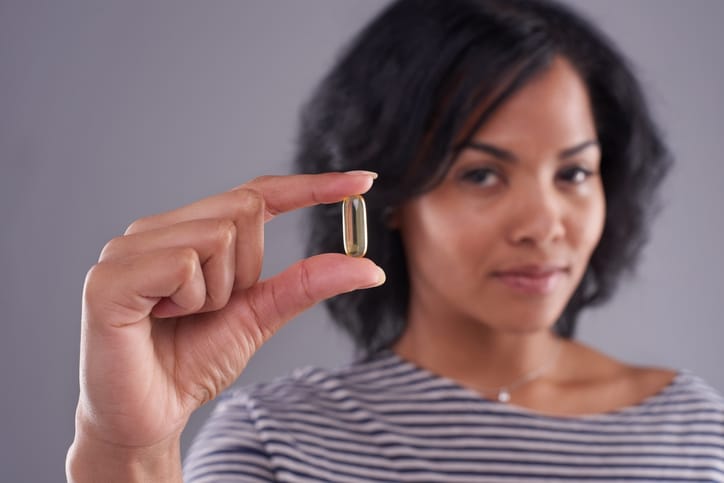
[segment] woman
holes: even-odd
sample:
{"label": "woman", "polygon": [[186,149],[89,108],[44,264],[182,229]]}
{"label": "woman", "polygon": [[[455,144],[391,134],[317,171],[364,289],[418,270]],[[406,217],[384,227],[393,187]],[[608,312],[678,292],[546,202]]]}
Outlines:
{"label": "woman", "polygon": [[[657,188],[668,167],[668,156],[630,69],[599,32],[565,8],[543,1],[402,0],[389,6],[357,38],[322,83],[304,112],[297,164],[303,175],[258,178],[229,192],[132,223],[125,235],[109,242],[87,278],[84,292],[80,398],[67,468],[70,481],[182,481],[178,438],[190,414],[233,382],[253,354],[283,322],[325,298],[335,318],[351,335],[363,353],[358,361],[335,371],[309,369],[273,382],[226,394],[192,448],[186,467],[187,481],[524,481],[555,480],[724,481],[724,400],[691,373],[627,365],[572,340],[577,316],[584,307],[610,299],[618,279],[638,259]],[[313,205],[310,252],[317,253],[270,280],[260,281],[264,221],[288,210]],[[371,239],[369,259],[346,257],[340,251],[339,200],[366,192]]]}

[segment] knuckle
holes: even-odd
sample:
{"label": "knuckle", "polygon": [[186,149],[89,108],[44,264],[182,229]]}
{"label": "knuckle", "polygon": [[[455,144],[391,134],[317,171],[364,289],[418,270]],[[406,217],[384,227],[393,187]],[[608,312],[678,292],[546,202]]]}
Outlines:
{"label": "knuckle", "polygon": [[249,308],[252,315],[252,319],[255,323],[255,330],[250,334],[250,338],[257,349],[273,336],[275,332],[274,328],[277,320],[281,317],[275,291],[273,285],[265,285],[263,291],[267,293],[266,297],[271,301],[271,313],[265,316],[262,312],[261,308],[253,298],[249,302]]}
{"label": "knuckle", "polygon": [[262,284],[249,291],[245,292],[242,297],[233,301],[230,311],[223,316],[231,336],[237,343],[241,357],[248,361],[253,355],[274,333],[272,320],[275,315],[264,309],[269,303],[262,300],[267,297],[268,287]]}
{"label": "knuckle", "polygon": [[203,307],[211,310],[218,310],[225,307],[229,300],[231,290],[230,289],[231,287],[227,288],[225,287],[218,290],[207,290],[205,301]]}
{"label": "knuckle", "polygon": [[226,219],[219,219],[215,221],[215,225],[214,231],[216,234],[215,238],[223,249],[234,244],[233,243],[236,235],[236,225],[232,220]]}
{"label": "knuckle", "polygon": [[201,384],[198,388],[192,392],[186,394],[191,398],[195,403],[198,407],[200,407],[213,400],[217,395],[214,387],[212,383]]}
{"label": "knuckle", "polygon": [[246,195],[245,206],[254,212],[259,212],[263,210],[265,203],[264,198],[260,192],[255,190],[246,190]]}
{"label": "knuckle", "polygon": [[195,313],[200,311],[204,308],[205,304],[205,298],[202,293],[202,295],[200,296],[195,298],[195,301],[189,309],[192,313]]}
{"label": "knuckle", "polygon": [[216,377],[213,368],[211,373],[203,375],[198,383],[192,384],[182,384],[177,388],[180,398],[192,401],[196,407],[200,407],[212,400],[220,393],[221,381],[219,377]]}
{"label": "knuckle", "polygon": [[202,307],[210,311],[214,311],[222,309],[226,304],[223,298],[212,292],[207,292],[206,296],[205,301]]}
{"label": "knuckle", "polygon": [[255,348],[255,351],[259,349],[262,345],[272,338],[276,333],[274,326],[265,320],[264,322],[260,323],[257,329],[256,334],[254,338],[252,343]]}
{"label": "knuckle", "polygon": [[82,296],[84,306],[88,308],[102,306],[104,298],[108,297],[110,293],[108,285],[115,278],[111,270],[111,266],[107,263],[97,263],[90,268],[86,274],[83,287]]}
{"label": "knuckle", "polygon": [[181,271],[185,278],[190,278],[194,276],[199,267],[199,257],[197,252],[193,248],[187,247],[178,247],[173,254],[177,261]]}
{"label": "knuckle", "polygon": [[315,301],[311,287],[310,274],[307,260],[301,260],[299,268],[299,279],[300,285],[302,289],[303,303],[306,305],[312,305]]}
{"label": "knuckle", "polygon": [[206,285],[203,279],[203,273],[198,252],[194,249],[189,247],[182,247],[177,249],[173,255],[178,263],[178,276],[179,280],[182,284],[189,283],[192,288],[194,294],[192,299],[193,303],[187,308],[192,311],[195,312],[203,308],[207,298]]}
{"label": "knuckle", "polygon": [[90,268],[86,274],[84,284],[84,292],[86,295],[102,282],[105,277],[105,271],[106,266],[102,263],[97,263]]}
{"label": "knuckle", "polygon": [[150,225],[150,217],[143,217],[133,221],[126,229],[123,236],[133,234],[145,231],[146,227]]}
{"label": "knuckle", "polygon": [[264,199],[258,191],[246,188],[235,191],[234,195],[236,198],[234,205],[236,208],[237,214],[243,216],[248,216],[257,214],[263,212],[265,204]]}
{"label": "knuckle", "polygon": [[263,321],[261,314],[260,308],[258,306],[258,300],[253,297],[249,297],[247,303],[246,307],[247,317],[253,322],[258,325]]}
{"label": "knuckle", "polygon": [[272,175],[263,175],[253,178],[248,184],[247,182],[247,186],[251,185],[252,186],[258,184],[264,184],[269,182],[277,178],[278,178],[278,176]]}
{"label": "knuckle", "polygon": [[115,237],[108,241],[103,247],[99,256],[99,261],[103,261],[112,258],[115,254],[117,250],[118,245],[120,245],[123,237]]}

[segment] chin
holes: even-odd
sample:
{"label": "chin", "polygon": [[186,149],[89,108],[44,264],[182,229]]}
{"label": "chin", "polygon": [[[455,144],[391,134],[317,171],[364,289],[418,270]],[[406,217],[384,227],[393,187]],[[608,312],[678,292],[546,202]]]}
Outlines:
{"label": "chin", "polygon": [[491,313],[480,319],[493,322],[486,324],[493,330],[515,334],[531,334],[544,331],[551,331],[559,317],[562,310],[539,310],[529,311],[521,310],[514,313],[509,312],[496,316]]}
{"label": "chin", "polygon": [[553,329],[555,322],[545,321],[531,321],[523,322],[518,321],[507,324],[500,324],[502,325],[496,328],[501,331],[519,335],[528,334],[532,334],[542,332],[547,332]]}

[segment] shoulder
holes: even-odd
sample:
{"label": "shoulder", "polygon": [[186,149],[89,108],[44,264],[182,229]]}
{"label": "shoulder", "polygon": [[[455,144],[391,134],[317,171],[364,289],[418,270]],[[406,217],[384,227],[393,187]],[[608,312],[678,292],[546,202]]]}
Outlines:
{"label": "shoulder", "polygon": [[293,414],[298,416],[299,420],[306,414],[327,417],[338,414],[340,410],[349,411],[352,407],[370,409],[378,403],[404,397],[420,376],[388,351],[359,358],[351,362],[332,368],[309,366],[298,368],[286,375],[264,382],[229,389],[218,398],[212,416],[212,420],[233,418],[247,420],[251,425],[272,419],[284,418]]}
{"label": "shoulder", "polygon": [[316,437],[323,434],[326,428],[339,426],[350,416],[344,416],[375,395],[394,373],[394,365],[379,359],[355,362],[335,369],[316,367],[304,367],[270,381],[227,390],[218,399],[211,415],[195,438],[184,461],[184,478],[188,482],[227,481],[275,481],[273,457],[281,452],[298,451],[294,442],[299,438]]}
{"label": "shoulder", "polygon": [[702,378],[690,371],[684,369],[676,370],[654,367],[630,366],[628,370],[629,375],[626,379],[626,384],[631,388],[631,392],[639,396],[641,408],[650,408],[662,412],[666,410],[670,414],[688,415],[693,417],[706,413],[718,420],[724,426],[724,396]]}
{"label": "shoulder", "polygon": [[663,400],[668,401],[676,402],[680,404],[686,403],[695,404],[698,408],[715,412],[722,416],[722,422],[724,425],[724,396],[703,379],[692,372],[688,370],[678,370],[670,384],[660,393]]}
{"label": "shoulder", "polygon": [[296,407],[308,409],[312,408],[327,409],[334,405],[345,404],[355,400],[366,400],[378,398],[387,393],[392,397],[405,386],[399,383],[411,375],[409,370],[400,364],[399,360],[387,354],[378,354],[353,361],[335,368],[326,368],[315,366],[308,366],[296,369],[288,375],[265,382],[231,390],[221,396],[218,405],[220,411],[242,409],[246,411],[273,410],[288,410]]}
{"label": "shoulder", "polygon": [[607,412],[627,408],[645,409],[655,405],[670,404],[673,410],[675,403],[682,410],[692,413],[698,410],[703,410],[724,415],[724,397],[710,385],[690,371],[658,367],[634,365],[620,361],[578,342],[572,342],[570,345],[572,354],[571,361],[577,361],[576,365],[571,363],[567,376],[580,395],[587,395],[593,412]]}
{"label": "shoulder", "polygon": [[672,410],[676,409],[681,413],[695,414],[702,411],[712,414],[716,414],[724,425],[724,396],[702,378],[688,370],[643,366],[624,366],[622,370],[622,381],[629,389],[629,394],[634,394],[644,408],[651,403],[657,407],[669,406]]}

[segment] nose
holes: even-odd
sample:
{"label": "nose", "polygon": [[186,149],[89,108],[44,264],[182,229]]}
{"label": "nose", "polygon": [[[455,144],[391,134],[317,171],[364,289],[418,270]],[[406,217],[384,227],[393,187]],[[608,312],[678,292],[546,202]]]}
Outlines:
{"label": "nose", "polygon": [[554,188],[532,183],[522,188],[511,197],[512,205],[508,234],[511,244],[520,245],[545,246],[560,240],[565,236],[565,226],[563,220],[563,201]]}

